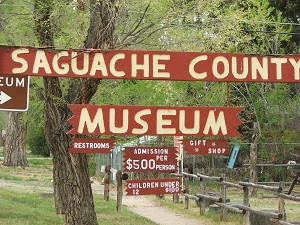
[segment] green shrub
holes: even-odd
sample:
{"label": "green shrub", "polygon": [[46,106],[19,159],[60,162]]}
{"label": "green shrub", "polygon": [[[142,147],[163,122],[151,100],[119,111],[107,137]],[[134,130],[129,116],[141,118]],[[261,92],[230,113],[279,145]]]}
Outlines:
{"label": "green shrub", "polygon": [[37,127],[34,133],[33,132],[28,134],[27,138],[27,142],[32,153],[32,154],[37,155],[45,156],[46,157],[50,156],[50,151],[47,146],[46,143],[46,139],[45,139],[43,127]]}

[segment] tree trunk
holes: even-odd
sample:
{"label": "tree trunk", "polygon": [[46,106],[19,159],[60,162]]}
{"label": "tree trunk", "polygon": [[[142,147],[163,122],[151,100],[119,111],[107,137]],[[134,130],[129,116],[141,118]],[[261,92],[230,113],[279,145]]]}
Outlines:
{"label": "tree trunk", "polygon": [[28,162],[26,156],[26,146],[27,124],[22,121],[22,117],[23,113],[21,112],[10,112],[8,115],[8,122],[7,127],[6,134],[4,138],[5,143],[4,144],[4,160],[3,165],[6,166],[17,166],[28,167]]}
{"label": "tree trunk", "polygon": [[[69,79],[69,88],[64,94],[60,86],[59,78],[55,77],[52,78],[44,77],[45,97],[44,119],[45,123],[45,134],[48,146],[53,156],[53,174],[56,213],[65,213],[66,217],[66,224],[77,224],[92,225],[97,224],[97,220],[94,205],[93,198],[88,169],[88,162],[86,154],[68,154],[69,144],[74,137],[66,134],[71,128],[67,121],[72,115],[66,104],[71,104],[88,103],[97,90],[100,80],[98,79]],[[112,48],[115,14],[114,0],[106,1],[99,1],[91,0],[90,28],[85,43],[85,48]],[[36,16],[36,28],[40,46],[54,46],[52,35],[50,19],[51,11],[51,2],[48,0],[36,0],[35,8]]]}

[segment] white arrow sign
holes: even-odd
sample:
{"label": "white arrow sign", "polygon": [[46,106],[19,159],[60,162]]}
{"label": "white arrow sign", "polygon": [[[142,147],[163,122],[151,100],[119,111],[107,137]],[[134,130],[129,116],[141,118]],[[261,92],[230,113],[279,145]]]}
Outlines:
{"label": "white arrow sign", "polygon": [[3,104],[11,99],[11,97],[7,95],[7,94],[2,91],[0,93],[0,104]]}

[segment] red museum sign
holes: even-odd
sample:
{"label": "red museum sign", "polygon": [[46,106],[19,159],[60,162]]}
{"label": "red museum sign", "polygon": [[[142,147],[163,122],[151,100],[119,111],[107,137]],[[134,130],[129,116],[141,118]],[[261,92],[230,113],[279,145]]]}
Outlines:
{"label": "red museum sign", "polygon": [[237,114],[243,109],[240,107],[193,107],[149,106],[125,106],[103,105],[72,104],[68,106],[74,114],[68,121],[74,127],[67,134],[84,134],[107,135],[155,135],[188,136],[240,136],[240,134],[235,128],[241,124],[241,121],[237,118]]}
{"label": "red museum sign", "polygon": [[176,152],[175,147],[142,147],[125,147],[124,151],[123,160],[123,171],[126,172],[156,172],[154,171],[161,172],[175,172],[177,167]]}
{"label": "red museum sign", "polygon": [[70,149],[69,147],[69,152],[72,153],[111,153],[111,149],[114,147],[115,139],[108,139],[90,138],[75,138],[72,140],[71,147]]}
{"label": "red museum sign", "polygon": [[125,192],[127,192],[126,195],[139,195],[170,194],[177,194],[181,193],[181,179],[179,178],[165,178],[167,179],[163,179],[135,180],[126,180],[125,186],[126,186]]}
{"label": "red museum sign", "polygon": [[34,76],[92,78],[109,79],[168,80],[203,81],[226,82],[289,82],[300,83],[300,55],[267,56],[261,56],[245,54],[229,53],[185,52],[126,50],[70,49],[59,50],[51,48],[39,48],[15,46],[0,46],[0,74],[5,75],[19,75]]}

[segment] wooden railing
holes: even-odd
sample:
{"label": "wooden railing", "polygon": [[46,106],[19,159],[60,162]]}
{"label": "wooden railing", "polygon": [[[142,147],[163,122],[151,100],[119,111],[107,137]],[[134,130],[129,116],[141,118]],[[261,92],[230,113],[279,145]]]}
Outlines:
{"label": "wooden railing", "polygon": [[[294,225],[286,221],[285,204],[284,200],[290,200],[300,202],[300,197],[297,197],[285,194],[283,192],[284,182],[279,182],[279,187],[269,186],[264,185],[245,182],[239,182],[238,184],[225,181],[225,173],[222,173],[220,177],[205,176],[203,173],[191,174],[183,172],[180,174],[172,173],[171,176],[179,177],[183,177],[183,184],[184,188],[182,191],[182,195],[185,196],[185,201],[184,208],[187,209],[189,208],[189,199],[195,200],[199,209],[200,215],[203,215],[205,211],[205,201],[209,200],[213,202],[220,207],[219,216],[220,221],[227,221],[227,210],[242,214],[243,216],[243,225],[250,225],[250,213],[254,213],[260,215],[268,217],[272,221],[277,223],[275,224],[290,225]],[[271,212],[259,210],[250,207],[249,190],[251,188],[255,188],[273,192],[274,196],[277,196],[278,202],[278,212]],[[243,190],[243,204],[232,205],[226,204],[226,190],[227,186],[237,188]],[[206,180],[214,181],[220,185],[220,196],[213,196],[206,192]],[[190,177],[200,181],[200,188],[199,192],[194,195],[190,195],[189,182]]]}

